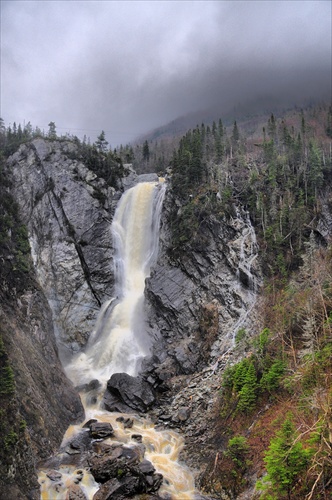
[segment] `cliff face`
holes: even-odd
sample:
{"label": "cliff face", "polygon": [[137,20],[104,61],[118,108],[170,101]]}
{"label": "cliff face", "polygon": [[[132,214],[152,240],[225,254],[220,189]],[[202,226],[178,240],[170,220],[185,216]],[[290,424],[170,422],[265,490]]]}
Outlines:
{"label": "cliff face", "polygon": [[71,158],[78,154],[75,145],[69,142],[53,142],[37,139],[30,144],[21,146],[18,152],[9,159],[8,164],[15,180],[14,195],[20,206],[23,219],[28,228],[33,260],[39,282],[47,298],[52,311],[54,326],[61,357],[65,361],[69,351],[77,351],[86,341],[94,325],[100,305],[110,296],[113,283],[112,241],[110,223],[114,190],[77,160]]}
{"label": "cliff face", "polygon": [[155,358],[146,363],[146,379],[162,381],[159,406],[150,413],[158,423],[174,428],[185,435],[186,441],[184,456],[187,464],[198,473],[204,469],[209,460],[214,459],[216,452],[215,424],[219,417],[219,404],[218,397],[222,372],[227,362],[236,360],[240,353],[233,350],[236,333],[241,329],[245,329],[248,336],[259,331],[260,319],[258,312],[259,294],[262,279],[255,233],[247,212],[238,206],[232,215],[218,219],[211,215],[201,227],[202,237],[206,243],[200,251],[189,249],[175,259],[172,249],[172,235],[170,225],[170,216],[174,199],[169,188],[164,202],[160,238],[160,247],[158,261],[146,286],[146,305],[149,327],[156,340],[154,347]]}
{"label": "cliff face", "polygon": [[258,290],[261,283],[261,272],[259,266],[255,233],[247,213],[239,207],[232,216],[218,220],[211,215],[202,228],[202,236],[206,242],[204,249],[197,251],[190,250],[175,259],[172,255],[172,244],[169,218],[172,202],[171,193],[169,189],[164,204],[161,229],[159,258],[151,277],[147,282],[146,294],[149,323],[152,333],[158,340],[156,351],[163,358],[167,352],[167,362],[169,376],[192,373],[202,370],[206,365],[215,363],[219,356],[232,347],[237,330],[242,327],[250,328],[252,320],[250,312],[256,300]]}
{"label": "cliff face", "polygon": [[[9,364],[13,371],[15,382],[15,389],[9,393],[1,395],[1,432],[5,447],[1,449],[0,484],[0,498],[35,498],[39,498],[39,488],[35,469],[39,460],[48,456],[55,451],[61,442],[63,434],[70,423],[84,419],[84,413],[79,397],[66,377],[58,357],[58,352],[55,340],[51,312],[42,291],[36,284],[18,296],[15,302],[3,303],[0,309],[1,335],[8,359]],[[1,492],[6,493],[3,497]]]}
{"label": "cliff face", "polygon": [[[83,420],[84,414],[78,395],[64,373],[59,356],[65,361],[68,353],[79,348],[84,343],[94,324],[100,303],[105,300],[113,279],[109,213],[103,206],[104,200],[112,199],[112,189],[108,188],[80,163],[71,159],[77,149],[69,142],[50,142],[37,139],[31,143],[23,146],[7,161],[8,176],[12,179],[12,193],[19,206],[21,218],[28,228],[34,269],[25,275],[26,284],[21,279],[19,291],[8,277],[1,285],[4,298],[1,307],[1,335],[5,349],[4,370],[10,365],[15,381],[15,388],[2,397],[2,433],[5,447],[2,451],[0,490],[16,498],[39,498],[39,487],[35,470],[38,461],[51,455],[60,445],[64,432],[70,423]],[[12,257],[8,255],[4,258],[10,261]]]}

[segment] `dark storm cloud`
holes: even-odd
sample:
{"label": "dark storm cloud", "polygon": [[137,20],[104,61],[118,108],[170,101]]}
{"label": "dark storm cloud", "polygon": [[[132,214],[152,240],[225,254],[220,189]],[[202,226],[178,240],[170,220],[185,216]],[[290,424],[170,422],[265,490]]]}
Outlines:
{"label": "dark storm cloud", "polygon": [[113,145],[132,139],[138,134],[189,112],[213,106],[221,109],[265,95],[292,100],[310,96],[327,98],[330,92],[331,78],[331,5],[329,1],[252,1],[193,2],[157,1],[144,2],[70,1],[32,2],[28,1],[2,2],[2,60],[1,113],[6,123],[30,121],[35,125],[47,127],[49,121],[55,121],[56,125],[79,135],[85,134],[95,137],[95,131],[105,130]]}

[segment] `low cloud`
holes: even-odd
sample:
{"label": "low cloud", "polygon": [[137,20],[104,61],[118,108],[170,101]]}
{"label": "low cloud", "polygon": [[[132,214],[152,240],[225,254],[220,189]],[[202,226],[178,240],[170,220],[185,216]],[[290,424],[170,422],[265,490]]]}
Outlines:
{"label": "low cloud", "polygon": [[2,13],[2,49],[1,112],[6,124],[25,121],[46,128],[49,121],[55,121],[60,133],[68,131],[79,136],[85,134],[93,139],[103,128],[112,146],[132,140],[138,135],[189,112],[210,107],[224,108],[268,95],[289,102],[309,97],[327,100],[331,93],[331,3],[324,1],[283,1],[265,2],[253,1],[198,2],[154,1],[119,2],[97,1],[72,2],[54,1],[42,2],[30,1],[1,2]]}

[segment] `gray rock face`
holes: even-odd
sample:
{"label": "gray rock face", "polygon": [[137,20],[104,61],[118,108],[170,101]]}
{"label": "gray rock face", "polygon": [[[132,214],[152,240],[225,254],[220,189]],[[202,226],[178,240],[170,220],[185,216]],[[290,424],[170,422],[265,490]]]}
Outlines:
{"label": "gray rock face", "polygon": [[[52,316],[45,297],[38,287],[32,287],[18,298],[17,304],[1,304],[0,309],[1,335],[15,376],[16,404],[20,420],[26,427],[23,437],[11,452],[11,459],[0,464],[0,494],[6,492],[6,498],[39,498],[39,489],[35,467],[39,460],[52,454],[60,445],[63,435],[69,424],[82,421],[84,417],[84,412],[78,395],[64,373],[58,355],[53,331]],[[12,403],[11,426],[17,418],[15,407]]]}
{"label": "gray rock face", "polygon": [[163,363],[157,370],[158,373],[167,372],[169,377],[176,375],[193,373],[216,361],[221,354],[232,347],[235,333],[241,326],[250,329],[252,320],[250,313],[256,299],[256,293],[261,281],[261,272],[258,264],[255,234],[246,212],[238,208],[234,217],[217,221],[212,215],[204,226],[204,236],[207,242],[205,249],[201,251],[193,251],[175,261],[171,258],[171,235],[167,219],[171,209],[171,197],[168,191],[164,204],[158,262],[146,286],[146,307],[151,334],[156,340],[154,352]]}
{"label": "gray rock face", "polygon": [[17,153],[8,160],[8,165],[14,178],[14,194],[20,206],[24,222],[28,228],[33,258],[39,281],[51,306],[56,335],[61,357],[65,360],[67,350],[77,351],[86,341],[95,323],[99,307],[111,294],[113,283],[113,271],[111,223],[111,215],[117,200],[114,190],[107,185],[79,161],[71,159],[77,147],[70,142],[48,141],[36,138],[31,144],[21,146]]}
{"label": "gray rock face", "polygon": [[121,180],[121,187],[125,190],[129,189],[138,183],[145,182],[158,182],[158,175],[154,173],[150,173],[138,175],[136,173],[132,168],[131,164],[124,165],[124,166],[129,172],[129,173],[126,177]]}

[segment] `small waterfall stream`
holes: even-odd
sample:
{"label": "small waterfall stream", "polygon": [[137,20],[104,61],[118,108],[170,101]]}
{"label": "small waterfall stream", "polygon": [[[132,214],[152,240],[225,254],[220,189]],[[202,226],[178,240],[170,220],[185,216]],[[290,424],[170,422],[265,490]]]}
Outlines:
{"label": "small waterfall stream", "polygon": [[[81,386],[97,379],[102,384],[95,398],[89,398],[82,392],[81,397],[86,413],[86,421],[93,418],[103,422],[109,422],[113,427],[115,436],[105,441],[126,443],[127,447],[138,443],[132,440],[132,434],[141,434],[146,451],[145,456],[164,477],[164,483],[158,493],[172,499],[191,499],[194,493],[194,482],[191,473],[177,461],[184,444],[181,436],[171,431],[157,431],[151,423],[136,415],[130,415],[134,422],[133,427],[126,430],[117,419],[120,414],[110,413],[100,408],[100,401],[107,382],[112,374],[123,372],[134,376],[139,372],[141,361],[149,354],[150,340],[145,334],[143,309],[145,280],[149,275],[151,267],[157,258],[160,216],[165,190],[165,184],[145,182],[138,184],[124,193],[118,204],[112,224],[115,252],[115,264],[116,296],[102,307],[94,330],[83,353],[76,355],[65,369],[68,376],[76,386]],[[58,471],[52,471],[59,474],[58,480],[50,479],[50,471],[40,470],[41,496],[43,500],[65,500],[69,486],[74,483],[79,484],[87,499],[92,499],[99,486],[87,470],[78,469],[73,465],[62,465]],[[82,431],[82,426],[76,425],[69,428],[64,437],[62,446],[63,450],[67,442]]]}
{"label": "small waterfall stream", "polygon": [[237,291],[240,297],[245,293],[246,308],[246,312],[240,316],[233,328],[232,337],[234,343],[236,334],[243,326],[247,321],[256,303],[258,286],[258,281],[252,271],[253,265],[258,256],[258,248],[255,230],[251,222],[249,212],[241,213],[237,207],[236,211],[236,215],[239,220],[245,221],[245,223],[239,242],[238,268],[236,273],[237,281],[238,279]]}

